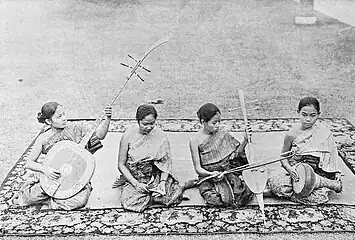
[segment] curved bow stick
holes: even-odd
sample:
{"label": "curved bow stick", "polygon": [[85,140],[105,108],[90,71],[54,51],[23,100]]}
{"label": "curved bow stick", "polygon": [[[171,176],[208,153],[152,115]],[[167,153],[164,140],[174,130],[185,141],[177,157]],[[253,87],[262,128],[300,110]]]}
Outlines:
{"label": "curved bow stick", "polygon": [[[264,223],[266,218],[264,208],[263,193],[265,189],[267,180],[267,171],[263,166],[258,168],[249,169],[242,171],[242,175],[245,182],[253,193],[255,193],[257,198],[260,209],[263,217]],[[248,141],[246,152],[248,159],[248,161],[252,164],[256,163],[253,161],[255,161],[252,150],[251,134],[249,133],[248,126],[248,122],[246,108],[245,104],[244,93],[242,89],[238,89],[238,93],[241,106],[245,125],[245,129],[247,137],[247,143]]]}
{"label": "curved bow stick", "polygon": [[[265,162],[247,164],[239,167],[233,168],[222,173],[223,174],[225,175],[226,174],[238,172],[242,172],[246,170],[249,170],[262,167],[270,164],[278,162],[284,159],[288,159],[292,157],[296,154],[294,151],[287,151],[289,152],[284,152],[282,157],[276,159],[272,159],[264,161]],[[197,180],[196,185],[198,185],[207,180],[211,179],[220,175],[220,174],[216,175],[213,175],[202,178],[199,180]]]}
{"label": "curved bow stick", "polygon": [[[163,39],[152,46],[143,56],[140,60],[136,61],[136,63],[131,69],[130,73],[126,76],[126,80],[125,82],[119,91],[113,98],[110,102],[109,106],[113,105],[123,90],[126,86],[128,82],[132,77],[134,74],[138,76],[142,81],[144,81],[136,72],[136,70],[140,67],[142,63],[152,51],[161,45],[167,42],[168,41],[167,39]],[[93,134],[96,130],[100,123],[103,119],[104,119],[105,115],[104,113],[102,116],[97,119],[90,130],[89,134],[86,134],[82,140],[81,143],[87,143]]]}

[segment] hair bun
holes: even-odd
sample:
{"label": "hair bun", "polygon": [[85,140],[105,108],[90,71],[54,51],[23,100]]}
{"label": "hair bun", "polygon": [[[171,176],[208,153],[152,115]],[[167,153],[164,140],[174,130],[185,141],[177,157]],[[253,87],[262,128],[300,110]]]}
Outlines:
{"label": "hair bun", "polygon": [[41,112],[38,112],[37,117],[38,122],[43,123],[44,123],[44,120]]}

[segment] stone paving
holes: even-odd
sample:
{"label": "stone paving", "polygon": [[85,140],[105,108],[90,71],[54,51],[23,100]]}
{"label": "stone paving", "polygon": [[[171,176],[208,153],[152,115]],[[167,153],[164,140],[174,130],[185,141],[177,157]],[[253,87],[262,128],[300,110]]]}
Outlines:
{"label": "stone paving", "polygon": [[[24,180],[26,172],[24,166],[28,154],[31,148],[29,147],[2,184],[0,188],[0,236],[11,235],[21,236],[94,235],[100,234],[105,235],[142,235],[153,234],[157,235],[180,234],[210,234],[233,233],[265,233],[288,232],[355,232],[355,206],[340,204],[327,204],[319,206],[285,205],[274,205],[265,207],[266,219],[265,223],[257,206],[247,206],[239,209],[223,208],[213,208],[205,206],[180,206],[172,208],[151,208],[142,213],[132,213],[119,208],[103,209],[84,209],[73,211],[41,210],[37,207],[30,207],[16,208],[8,204],[9,200],[19,188]],[[354,173],[355,159],[355,128],[345,119],[323,119],[333,131],[339,151],[347,165]],[[252,130],[256,132],[279,131],[286,131],[297,119],[266,119],[264,120],[251,120]],[[159,125],[166,131],[179,132],[186,132],[197,131],[200,127],[196,120],[166,119],[159,121]],[[135,120],[114,120],[109,128],[111,132],[123,132],[129,124],[135,124]],[[227,120],[221,122],[232,132],[243,131],[243,120]],[[91,120],[84,120],[84,124],[91,124]]]}

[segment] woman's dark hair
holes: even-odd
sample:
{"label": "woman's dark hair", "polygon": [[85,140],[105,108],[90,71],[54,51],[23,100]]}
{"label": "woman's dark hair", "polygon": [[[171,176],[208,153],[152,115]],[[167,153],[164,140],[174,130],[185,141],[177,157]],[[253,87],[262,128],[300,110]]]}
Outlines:
{"label": "woman's dark hair", "polygon": [[200,123],[203,119],[206,122],[208,122],[212,117],[218,113],[221,113],[220,109],[215,105],[211,103],[207,103],[200,107],[200,108],[197,113],[198,119],[199,117]]}
{"label": "woman's dark hair", "polygon": [[139,122],[145,118],[147,116],[152,114],[154,117],[156,119],[158,115],[156,110],[153,105],[142,104],[144,105],[140,105],[137,109],[136,116],[136,120]]}
{"label": "woman's dark hair", "polygon": [[52,117],[55,113],[57,109],[57,107],[61,104],[59,104],[56,102],[47,102],[42,106],[41,110],[42,111],[37,114],[37,118],[40,123],[44,123],[47,124],[46,119],[51,119]]}
{"label": "woman's dark hair", "polygon": [[313,106],[317,111],[319,115],[320,111],[320,104],[318,100],[316,98],[312,97],[306,97],[302,98],[299,102],[298,109],[298,111],[301,111],[302,108],[306,106]]}

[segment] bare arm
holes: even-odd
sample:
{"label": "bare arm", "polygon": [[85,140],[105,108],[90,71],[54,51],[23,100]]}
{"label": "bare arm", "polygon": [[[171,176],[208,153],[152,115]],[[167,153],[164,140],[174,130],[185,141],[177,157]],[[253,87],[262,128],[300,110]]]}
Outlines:
{"label": "bare arm", "polygon": [[[281,156],[285,153],[291,150],[293,139],[294,141],[294,137],[290,134],[288,132],[285,136],[284,141],[281,152]],[[281,162],[282,166],[289,172],[293,171],[292,170],[292,168],[289,163],[289,158],[281,160]]]}
{"label": "bare arm", "polygon": [[245,151],[245,148],[248,143],[248,137],[251,137],[251,128],[249,124],[248,122],[248,124],[244,130],[243,139],[243,140],[239,145],[237,148],[237,153],[239,154]]}
{"label": "bare arm", "polygon": [[43,166],[41,163],[36,162],[41,154],[43,142],[43,135],[40,135],[37,139],[33,147],[29,156],[26,164],[26,168],[30,169],[30,170],[44,174],[54,180],[59,178],[60,177],[60,173],[58,170],[48,167]]}
{"label": "bare arm", "polygon": [[34,144],[32,149],[29,155],[27,160],[26,167],[27,168],[33,171],[37,172],[44,173],[44,166],[41,164],[37,162],[36,162],[40,155],[42,150],[42,138],[43,137],[39,136]]}
{"label": "bare arm", "polygon": [[246,146],[248,142],[246,137],[244,136],[243,140],[239,145],[237,149],[237,152],[238,154],[244,152]]}
{"label": "bare arm", "polygon": [[162,172],[161,175],[160,181],[166,181],[168,177],[169,174],[166,172]]}
{"label": "bare arm", "polygon": [[100,124],[97,129],[95,133],[97,137],[101,140],[104,139],[108,131],[111,119],[112,113],[112,107],[108,106],[107,106],[104,111],[105,111],[105,118]]}
{"label": "bare arm", "polygon": [[208,171],[203,168],[202,167],[200,163],[200,159],[198,151],[198,144],[196,139],[191,139],[189,142],[189,146],[192,159],[195,170],[198,175],[203,177],[208,176],[214,175],[217,173]]}
{"label": "bare arm", "polygon": [[125,178],[128,181],[133,185],[134,185],[138,182],[132,175],[126,166],[127,157],[129,145],[128,137],[129,138],[127,133],[125,133],[122,137],[120,141],[118,159],[118,168],[119,170]]}

